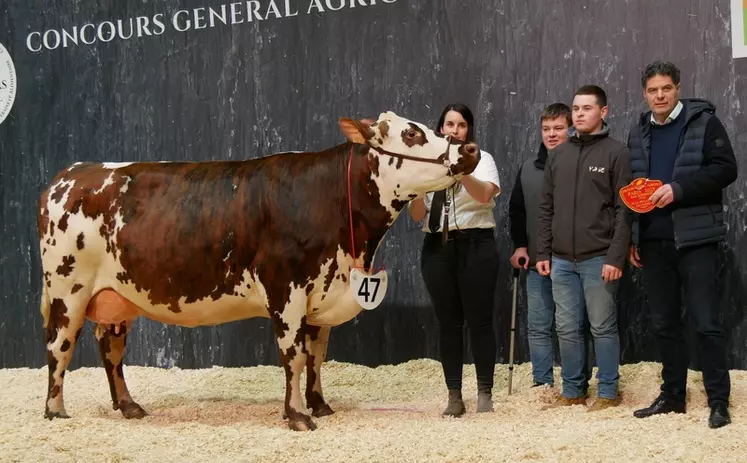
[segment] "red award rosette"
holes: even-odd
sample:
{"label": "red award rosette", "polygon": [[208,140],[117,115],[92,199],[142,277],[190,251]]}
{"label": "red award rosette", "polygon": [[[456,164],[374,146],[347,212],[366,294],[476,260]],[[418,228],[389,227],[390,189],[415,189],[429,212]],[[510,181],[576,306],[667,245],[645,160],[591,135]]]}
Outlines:
{"label": "red award rosette", "polygon": [[654,209],[655,205],[649,201],[649,197],[663,184],[660,180],[653,180],[645,178],[639,178],[633,180],[630,184],[620,189],[619,193],[621,198],[628,208],[633,211],[639,213],[646,213]]}

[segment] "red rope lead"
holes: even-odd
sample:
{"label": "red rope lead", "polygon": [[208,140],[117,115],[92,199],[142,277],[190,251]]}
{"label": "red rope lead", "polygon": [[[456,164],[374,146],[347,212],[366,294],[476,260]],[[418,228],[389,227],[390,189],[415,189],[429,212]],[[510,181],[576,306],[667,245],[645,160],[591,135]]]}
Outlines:
{"label": "red rope lead", "polygon": [[[358,268],[364,270],[363,267],[358,267],[355,262],[357,260],[357,256],[355,248],[354,232],[352,212],[352,183],[351,181],[352,173],[353,146],[351,146],[350,154],[348,162],[347,181],[347,191],[348,203],[349,223],[351,244],[352,256],[354,260],[353,268]],[[371,270],[378,272],[385,269],[383,265],[377,268],[373,268],[373,262],[371,262]]]}
{"label": "red rope lead", "polygon": [[355,263],[357,259],[355,249],[354,234],[352,212],[352,198],[351,177],[351,173],[353,154],[353,145],[351,145],[349,160],[348,164],[347,181],[347,189],[349,216],[349,222],[351,242],[352,255]]}

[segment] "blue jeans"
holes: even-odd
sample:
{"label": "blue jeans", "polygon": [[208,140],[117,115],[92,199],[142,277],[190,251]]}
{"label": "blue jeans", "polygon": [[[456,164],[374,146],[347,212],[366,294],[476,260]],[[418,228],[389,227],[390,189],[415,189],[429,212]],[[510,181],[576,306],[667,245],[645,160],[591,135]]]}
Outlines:
{"label": "blue jeans", "polygon": [[533,377],[534,382],[554,385],[553,366],[552,325],[555,311],[553,299],[552,284],[550,277],[540,275],[535,269],[530,269],[527,273],[526,285],[527,293],[527,314],[528,338]]}
{"label": "blue jeans", "polygon": [[598,397],[613,399],[617,397],[618,389],[620,344],[618,332],[615,296],[619,280],[611,282],[604,282],[601,275],[604,262],[604,255],[576,263],[553,256],[551,270],[553,297],[556,304],[556,328],[558,335],[561,361],[562,395],[567,398],[583,397],[585,351],[584,346],[584,302],[593,338],[598,368]]}

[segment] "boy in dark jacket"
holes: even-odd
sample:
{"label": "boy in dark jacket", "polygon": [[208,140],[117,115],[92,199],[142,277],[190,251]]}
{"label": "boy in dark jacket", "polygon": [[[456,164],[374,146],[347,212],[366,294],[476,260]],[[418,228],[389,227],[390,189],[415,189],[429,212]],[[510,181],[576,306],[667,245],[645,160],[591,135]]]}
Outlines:
{"label": "boy in dark jacket", "polygon": [[574,127],[570,129],[569,141],[559,146],[550,154],[546,168],[538,221],[537,270],[542,275],[550,275],[556,307],[556,326],[559,342],[563,385],[561,397],[547,408],[580,404],[585,404],[584,346],[583,327],[584,304],[591,327],[598,367],[598,398],[589,410],[594,411],[618,405],[619,357],[620,347],[615,296],[626,258],[630,239],[630,216],[618,193],[631,179],[629,150],[625,145],[609,136],[609,129],[604,121],[608,111],[606,94],[599,86],[588,85],[578,89],[574,96],[572,112]]}

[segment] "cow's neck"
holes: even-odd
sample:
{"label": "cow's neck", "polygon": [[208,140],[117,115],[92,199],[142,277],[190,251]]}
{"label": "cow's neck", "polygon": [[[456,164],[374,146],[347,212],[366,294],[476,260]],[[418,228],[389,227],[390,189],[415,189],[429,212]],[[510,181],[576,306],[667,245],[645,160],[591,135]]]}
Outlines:
{"label": "cow's neck", "polygon": [[[355,240],[355,250],[356,257],[363,256],[363,266],[366,271],[370,270],[373,263],[376,251],[391,226],[404,208],[416,195],[415,191],[410,191],[401,183],[386,180],[396,178],[392,173],[396,169],[397,159],[371,154],[368,147],[361,145],[354,145],[355,153],[353,157],[351,168],[351,183],[353,228]],[[346,239],[350,248],[350,237]],[[348,155],[350,148],[348,144]]]}

